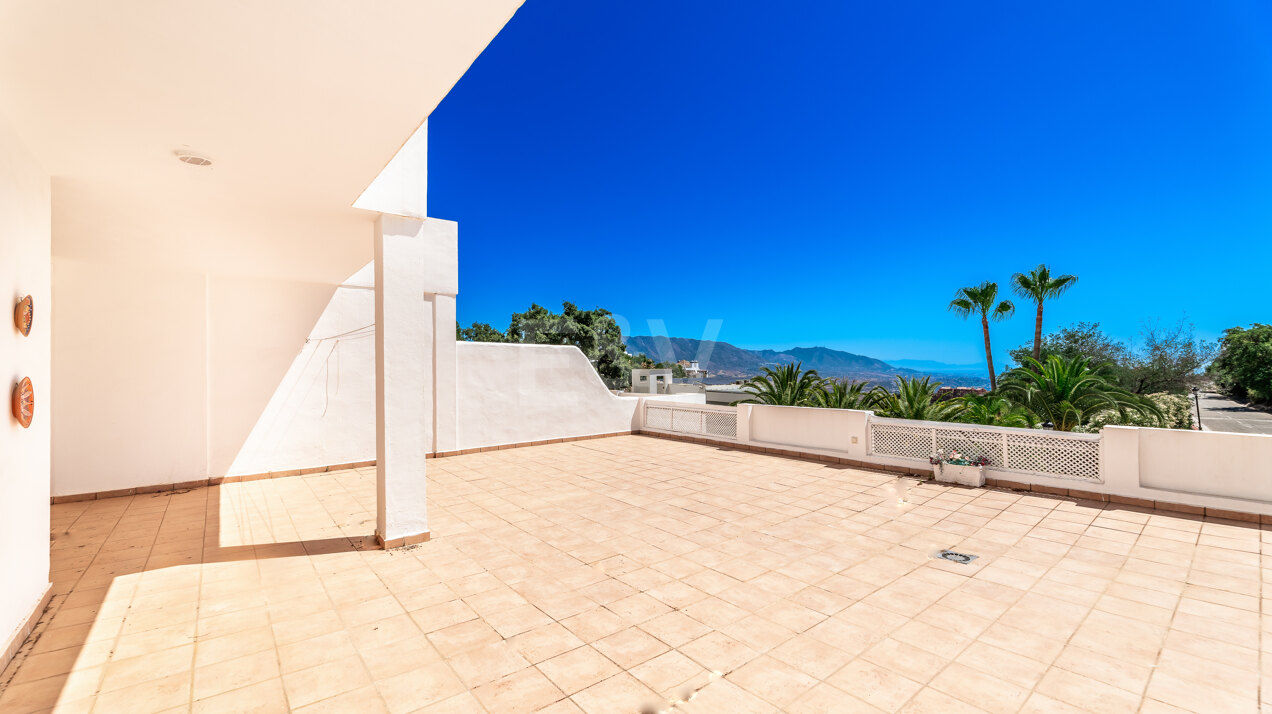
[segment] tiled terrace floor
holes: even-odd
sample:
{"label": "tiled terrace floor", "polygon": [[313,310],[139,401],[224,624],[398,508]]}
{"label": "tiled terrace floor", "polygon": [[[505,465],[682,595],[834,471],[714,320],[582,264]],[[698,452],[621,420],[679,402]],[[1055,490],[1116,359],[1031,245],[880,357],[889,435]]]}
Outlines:
{"label": "tiled terrace floor", "polygon": [[[1272,542],[1256,527],[1005,492],[943,488],[842,467],[637,436],[631,436],[468,455],[429,462],[433,542],[394,552],[367,549],[374,505],[374,473],[351,471],[54,506],[52,551],[56,597],[32,647],[1,677],[0,711],[196,711],[585,712],[600,714],[659,710],[689,712],[1258,711],[1262,677],[1264,551]],[[972,565],[960,565],[930,558],[942,546],[980,555]]]}

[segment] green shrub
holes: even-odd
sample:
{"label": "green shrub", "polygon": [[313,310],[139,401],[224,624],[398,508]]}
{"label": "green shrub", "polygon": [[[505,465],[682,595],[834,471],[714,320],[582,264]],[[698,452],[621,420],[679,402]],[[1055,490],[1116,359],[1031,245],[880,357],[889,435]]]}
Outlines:
{"label": "green shrub", "polygon": [[1105,411],[1096,415],[1086,424],[1074,431],[1089,433],[1098,433],[1103,426],[1110,425],[1133,426],[1178,429],[1193,429],[1193,401],[1189,396],[1162,392],[1146,396],[1162,411],[1161,419],[1150,413],[1127,412],[1126,418],[1121,418],[1115,410]]}

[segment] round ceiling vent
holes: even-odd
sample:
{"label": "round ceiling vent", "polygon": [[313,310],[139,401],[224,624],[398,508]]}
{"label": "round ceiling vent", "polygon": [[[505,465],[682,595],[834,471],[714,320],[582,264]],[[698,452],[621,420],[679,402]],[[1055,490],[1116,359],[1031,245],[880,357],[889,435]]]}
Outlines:
{"label": "round ceiling vent", "polygon": [[189,165],[200,166],[210,166],[213,162],[209,157],[184,149],[179,149],[174,152],[178,160]]}

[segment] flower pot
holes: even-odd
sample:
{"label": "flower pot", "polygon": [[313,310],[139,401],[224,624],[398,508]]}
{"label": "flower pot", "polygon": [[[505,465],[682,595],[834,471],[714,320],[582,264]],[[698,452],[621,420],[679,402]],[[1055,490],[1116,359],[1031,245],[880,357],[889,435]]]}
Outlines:
{"label": "flower pot", "polygon": [[985,466],[959,465],[945,463],[934,466],[934,477],[937,481],[973,487],[982,487],[985,483]]}

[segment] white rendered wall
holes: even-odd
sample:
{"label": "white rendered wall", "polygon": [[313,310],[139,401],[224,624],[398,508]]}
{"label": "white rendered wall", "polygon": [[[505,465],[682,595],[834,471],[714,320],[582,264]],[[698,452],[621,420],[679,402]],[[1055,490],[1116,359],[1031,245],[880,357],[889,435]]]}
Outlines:
{"label": "white rendered wall", "polygon": [[54,293],[58,309],[54,321],[54,376],[67,386],[54,394],[53,495],[98,492],[240,474],[263,473],[374,459],[374,394],[370,339],[318,340],[371,324],[371,291],[324,284],[179,272],[156,266],[126,266],[55,257],[53,269]]}
{"label": "white rendered wall", "polygon": [[[0,118],[0,296],[0,380],[3,408],[0,423],[0,563],[4,567],[3,585],[0,589],[0,655],[17,629],[24,625],[49,585],[49,493],[52,377],[50,372],[52,311],[50,266],[51,236],[50,180],[14,135],[8,124]],[[10,414],[10,401],[13,385],[24,376],[32,380],[36,402],[31,427],[23,429]],[[16,300],[28,294],[33,296],[35,313],[31,334],[24,337],[13,326],[12,311]]]}
{"label": "white rendered wall", "polygon": [[[283,378],[274,388],[267,407],[254,424],[248,425],[254,412],[239,413],[243,420],[237,430],[214,442],[226,448],[214,461],[213,471],[236,475],[363,462],[375,459],[374,291],[348,284],[336,289],[330,301],[296,354]],[[217,410],[228,419],[235,414],[230,403]],[[237,453],[231,454],[246,428],[251,431]],[[266,394],[270,387],[266,379],[253,393]],[[252,353],[233,350],[227,357]],[[214,390],[213,399],[220,397],[219,390]]]}
{"label": "white rendered wall", "polygon": [[574,346],[530,345],[462,342],[457,345],[457,382],[458,448],[463,449],[632,430],[639,399],[614,396],[606,387],[583,353]]}
{"label": "white rendered wall", "polygon": [[[1100,480],[1061,478],[1026,472],[990,469],[988,477],[1042,486],[1247,513],[1272,515],[1272,436],[1113,426],[1101,430]],[[867,454],[870,412],[863,411],[739,404],[736,443],[817,455],[832,456],[885,466],[927,469],[925,460]],[[992,431],[1003,431],[1002,427],[984,427]]]}
{"label": "white rendered wall", "polygon": [[1153,429],[1138,429],[1140,482],[1141,487],[1233,498],[1254,499],[1272,503],[1272,436],[1249,434]]}
{"label": "white rendered wall", "polygon": [[784,446],[842,453],[844,458],[862,459],[865,455],[865,440],[867,412],[855,410],[823,409],[761,405],[749,405],[750,414],[748,432],[750,440],[778,447]]}

